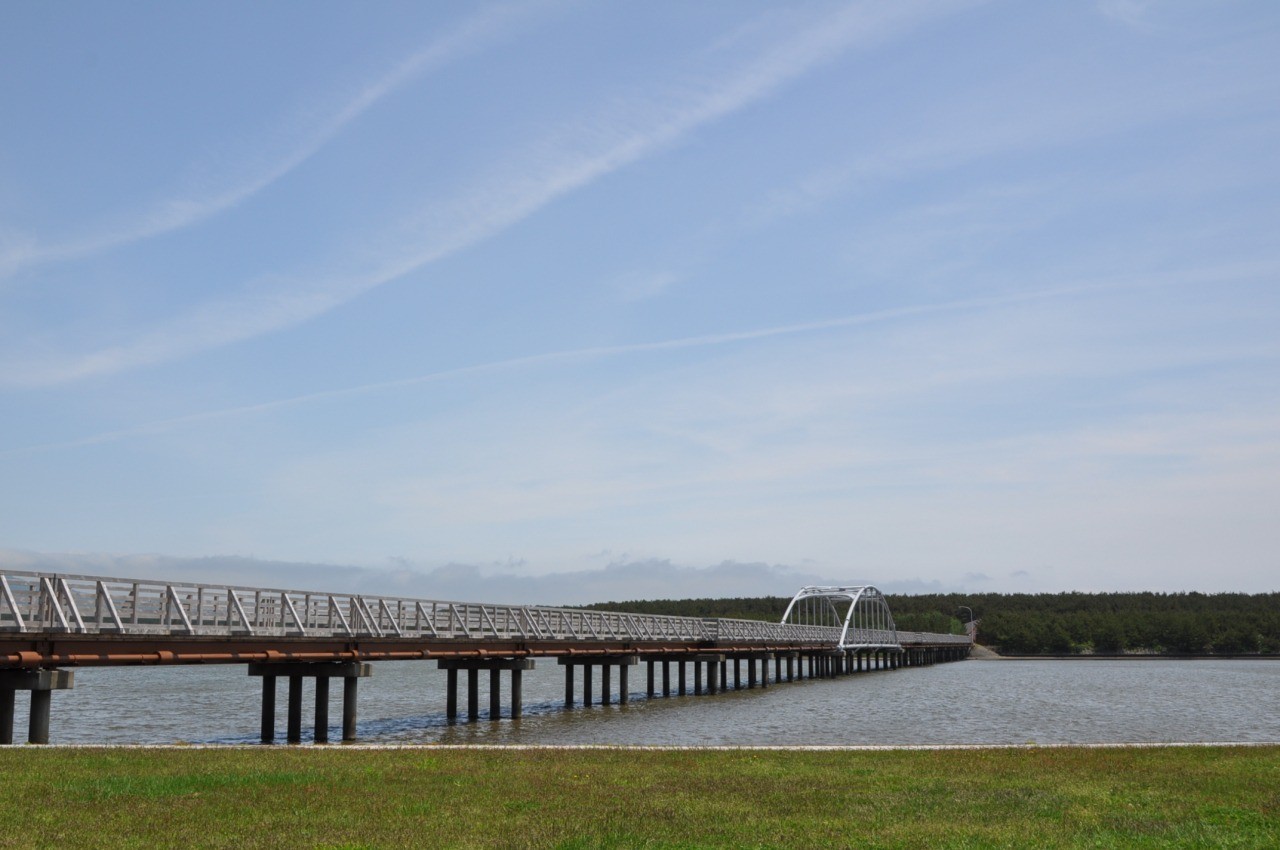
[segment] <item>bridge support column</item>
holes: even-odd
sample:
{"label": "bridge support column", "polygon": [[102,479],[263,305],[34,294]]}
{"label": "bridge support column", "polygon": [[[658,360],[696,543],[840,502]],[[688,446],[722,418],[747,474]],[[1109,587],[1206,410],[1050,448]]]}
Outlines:
{"label": "bridge support column", "polygon": [[685,696],[687,692],[686,685],[686,661],[682,659],[678,663],[678,694],[681,696]]}
{"label": "bridge support column", "polygon": [[670,662],[665,659],[662,662],[662,692],[664,698],[669,697],[671,692],[670,683]]}
{"label": "bridge support column", "polygon": [[655,662],[651,659],[647,659],[647,698],[652,699],[655,695]]}
{"label": "bridge support column", "polygon": [[476,722],[479,716],[478,679],[478,669],[474,667],[466,667],[467,679],[467,714],[469,722]]}
{"label": "bridge support column", "polygon": [[[479,696],[478,692],[479,672],[483,670],[489,671],[489,720],[494,721],[501,720],[501,671],[511,671],[511,685],[510,718],[519,718],[522,713],[522,671],[534,669],[534,659],[520,657],[516,658],[442,658],[437,661],[438,668],[447,671],[446,714],[451,721],[456,720],[458,671],[467,672],[468,721],[475,722],[479,719]],[[572,702],[572,678],[567,683],[569,701]]]}
{"label": "bridge support column", "polygon": [[12,744],[15,713],[15,694],[18,689],[31,692],[27,740],[29,744],[47,744],[49,740],[52,691],[73,688],[74,671],[50,669],[14,669],[0,671],[0,744]]}
{"label": "bridge support column", "polygon": [[[639,656],[627,654],[584,657],[560,657],[557,662],[566,668],[566,708],[571,708],[573,704],[572,684],[573,668],[582,667],[584,692],[583,707],[591,706],[593,697],[592,680],[592,667],[598,664],[601,668],[601,682],[602,686],[601,703],[606,705],[612,703],[611,682],[611,667],[619,667],[619,702],[624,704],[629,701],[629,687],[628,668],[639,663]],[[530,666],[522,669],[532,669],[532,661]]]}
{"label": "bridge support column", "polygon": [[[745,662],[747,670],[747,688],[752,689],[756,687],[768,687],[769,675],[769,662],[775,659],[774,652],[740,652],[733,654],[735,677],[735,689],[739,689],[743,686],[739,670],[739,662]],[[759,662],[759,674],[757,674],[757,662]]]}
{"label": "bridge support column", "polygon": [[787,671],[786,676],[789,683],[794,681],[796,653],[786,653],[786,667]]}
{"label": "bridge support column", "polygon": [[328,743],[329,714],[329,679],[325,677],[318,677],[315,682],[315,708],[313,733],[315,743]]}
{"label": "bridge support column", "polygon": [[298,674],[288,676],[287,717],[287,729],[286,742],[290,744],[301,743],[302,676]]}
{"label": "bridge support column", "polygon": [[[705,653],[685,656],[685,661],[692,663],[694,671],[694,695],[714,695],[719,689],[719,673],[722,665],[725,661],[725,655],[717,653]],[[703,687],[703,675],[704,667],[706,676],[706,688]]]}
{"label": "bridge support column", "polygon": [[262,678],[261,737],[262,743],[273,743],[275,739],[275,714],[278,677],[285,676],[289,682],[286,739],[287,743],[301,743],[303,687],[304,679],[315,678],[314,742],[326,743],[328,739],[330,692],[329,679],[342,678],[344,682],[342,736],[343,741],[355,741],[356,731],[358,680],[372,675],[372,665],[359,662],[266,662],[248,664],[248,675]]}
{"label": "bridge support column", "polygon": [[734,678],[735,682],[734,687],[735,690],[740,690],[742,686],[741,670],[740,665],[741,660],[739,657],[735,656],[733,660],[734,672]]}
{"label": "bridge support column", "polygon": [[357,717],[358,687],[359,679],[370,674],[372,669],[370,665],[363,665],[367,670],[359,676],[347,676],[343,678],[342,741],[347,742],[357,740]]}
{"label": "bridge support column", "polygon": [[262,743],[267,744],[274,743],[275,735],[276,680],[276,675],[263,675],[262,680],[262,692],[260,730],[260,738]]}

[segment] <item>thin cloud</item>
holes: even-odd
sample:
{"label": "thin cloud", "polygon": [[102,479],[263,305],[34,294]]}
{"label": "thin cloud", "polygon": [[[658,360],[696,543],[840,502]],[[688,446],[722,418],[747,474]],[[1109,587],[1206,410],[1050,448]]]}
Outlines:
{"label": "thin cloud", "polygon": [[[373,270],[213,303],[157,329],[130,344],[103,349],[67,362],[7,369],[10,385],[49,385],[161,362],[291,327],[317,317],[362,294],[479,243],[524,220],[556,200],[630,164],[675,145],[697,129],[724,118],[775,93],[785,85],[852,48],[874,46],[970,2],[942,2],[930,4],[855,4],[773,45],[737,71],[697,84],[686,84],[658,107],[638,105],[617,122],[623,130],[595,124],[580,135],[605,141],[568,157],[556,152],[524,170],[524,176],[496,180],[444,208],[431,209],[405,229],[403,243],[387,251]],[[650,117],[643,129],[634,129],[636,113]]]}
{"label": "thin cloud", "polygon": [[28,266],[83,257],[192,226],[245,202],[306,162],[338,134],[398,88],[421,75],[453,62],[495,41],[544,4],[510,4],[486,8],[400,62],[385,75],[358,88],[340,102],[321,110],[319,119],[294,121],[298,125],[285,134],[296,139],[295,144],[278,158],[249,171],[221,187],[198,196],[169,199],[128,220],[76,238],[44,244],[23,235],[9,235],[9,249],[0,255],[0,279]]}
{"label": "thin cloud", "polygon": [[162,433],[186,425],[295,407],[456,379],[523,368],[589,361],[635,354],[719,346],[870,325],[931,315],[1022,304],[1105,291],[1164,287],[1245,279],[1274,271],[1273,265],[1244,265],[1191,270],[1139,281],[1125,280],[1104,280],[1022,292],[1006,293],[982,297],[894,308],[815,321],[666,340],[554,351],[435,372],[396,380],[383,381],[166,419],[69,441],[36,445],[0,451],[0,457],[91,446]]}

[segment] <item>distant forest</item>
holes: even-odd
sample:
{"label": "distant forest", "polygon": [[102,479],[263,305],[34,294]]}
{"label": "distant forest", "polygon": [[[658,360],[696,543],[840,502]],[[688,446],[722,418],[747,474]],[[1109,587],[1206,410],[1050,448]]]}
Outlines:
{"label": "distant forest", "polygon": [[[961,606],[968,607],[979,622],[978,643],[1005,655],[1140,654],[1201,655],[1280,655],[1280,594],[1122,593],[1091,594],[1077,592],[1052,594],[970,594],[886,595],[899,630],[962,634],[967,612],[961,615]],[[584,606],[592,609],[687,616],[779,620],[790,598],[780,597],[662,600],[613,602]]]}

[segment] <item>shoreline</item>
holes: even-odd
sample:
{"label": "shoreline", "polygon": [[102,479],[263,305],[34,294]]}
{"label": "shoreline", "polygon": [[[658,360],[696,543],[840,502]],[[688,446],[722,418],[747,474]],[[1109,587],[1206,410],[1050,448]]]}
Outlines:
{"label": "shoreline", "polygon": [[1103,654],[1096,653],[1088,654],[1005,655],[985,647],[981,647],[987,652],[979,656],[970,656],[969,660],[1172,660],[1176,661],[1219,660],[1280,661],[1280,655],[1263,655],[1251,654],[1237,655],[1215,654]]}
{"label": "shoreline", "polygon": [[845,752],[849,753],[1014,750],[1104,750],[1228,748],[1280,748],[1280,741],[1172,741],[1168,742],[916,744],[866,744],[844,745],[807,744],[791,745],[703,745],[567,744],[409,744],[352,743],[323,745],[203,744],[96,744],[0,745],[0,752],[81,751],[119,750],[124,751],[191,751],[196,750],[286,752],[399,751],[561,751],[723,753],[748,752]]}

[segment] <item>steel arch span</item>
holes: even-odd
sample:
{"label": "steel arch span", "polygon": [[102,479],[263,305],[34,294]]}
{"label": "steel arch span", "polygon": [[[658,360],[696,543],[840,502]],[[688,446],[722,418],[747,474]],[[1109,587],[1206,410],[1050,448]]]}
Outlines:
{"label": "steel arch span", "polygon": [[782,624],[836,627],[841,629],[837,649],[885,649],[900,650],[901,646],[892,614],[883,593],[876,588],[869,586],[807,586],[800,589],[791,600],[782,618]]}

